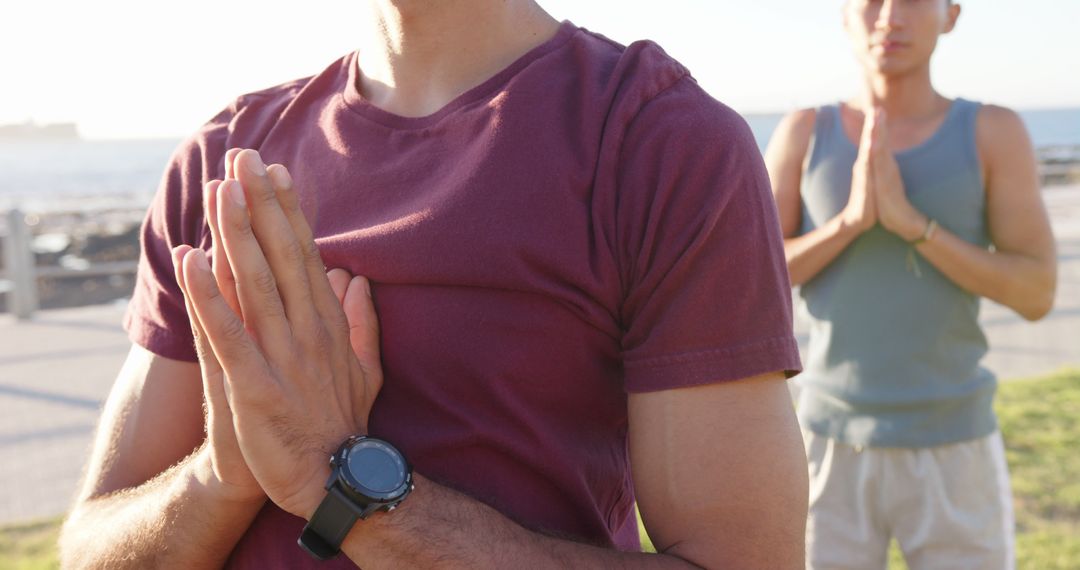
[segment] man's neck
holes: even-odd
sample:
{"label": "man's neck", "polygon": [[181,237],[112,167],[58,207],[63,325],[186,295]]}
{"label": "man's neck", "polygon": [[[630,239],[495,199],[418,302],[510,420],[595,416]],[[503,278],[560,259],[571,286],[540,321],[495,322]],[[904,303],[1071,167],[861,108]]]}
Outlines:
{"label": "man's neck", "polygon": [[930,69],[928,65],[907,73],[887,76],[873,71],[866,73],[863,93],[857,106],[863,110],[881,106],[890,118],[901,119],[923,120],[938,115],[947,103],[946,99],[936,92],[930,80]]}
{"label": "man's neck", "polygon": [[362,24],[362,40],[358,57],[360,91],[372,104],[386,111],[405,116],[425,116],[437,111],[456,97],[502,70],[518,58],[554,35],[559,24],[531,0],[444,0],[437,2],[418,0],[369,0],[370,14]]}

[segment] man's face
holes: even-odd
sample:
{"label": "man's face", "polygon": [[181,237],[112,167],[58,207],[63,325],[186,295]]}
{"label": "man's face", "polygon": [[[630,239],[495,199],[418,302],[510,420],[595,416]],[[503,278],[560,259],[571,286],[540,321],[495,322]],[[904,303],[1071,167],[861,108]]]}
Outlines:
{"label": "man's face", "polygon": [[868,69],[887,76],[903,74],[928,63],[941,34],[951,31],[961,8],[945,0],[847,0],[844,15],[844,24],[860,62]]}

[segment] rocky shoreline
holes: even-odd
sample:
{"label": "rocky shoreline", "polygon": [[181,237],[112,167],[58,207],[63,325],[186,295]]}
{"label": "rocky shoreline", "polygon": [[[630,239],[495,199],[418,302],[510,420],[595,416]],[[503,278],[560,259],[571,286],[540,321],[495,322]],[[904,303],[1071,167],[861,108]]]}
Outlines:
{"label": "rocky shoreline", "polygon": [[1051,146],[1038,149],[1037,156],[1039,163],[1039,175],[1043,188],[1055,186],[1076,184],[1080,183],[1080,147],[1074,146]]}
{"label": "rocky shoreline", "polygon": [[[102,263],[119,262],[137,262],[139,255],[139,233],[146,206],[133,205],[127,208],[100,210],[61,211],[27,213],[24,217],[33,237],[32,248],[37,268],[60,267],[77,270]],[[40,309],[53,309],[103,303],[129,297],[134,287],[135,273],[131,272],[104,276],[75,275],[54,277],[44,276],[38,277],[38,296]],[[0,312],[7,312],[8,295],[0,295]],[[0,267],[6,267],[3,249],[0,247]]]}

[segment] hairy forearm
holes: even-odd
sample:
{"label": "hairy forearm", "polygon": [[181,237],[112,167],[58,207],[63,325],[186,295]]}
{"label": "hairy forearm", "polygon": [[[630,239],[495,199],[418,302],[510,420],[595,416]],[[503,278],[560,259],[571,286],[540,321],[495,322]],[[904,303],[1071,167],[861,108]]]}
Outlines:
{"label": "hairy forearm", "polygon": [[356,524],[343,545],[343,552],[359,566],[367,569],[392,568],[661,568],[681,569],[698,568],[694,564],[677,557],[660,554],[630,553],[562,540],[526,530],[487,505],[415,474],[415,491],[393,513],[381,513]]}
{"label": "hairy forearm", "polygon": [[803,235],[785,239],[784,246],[789,275],[793,285],[801,285],[812,279],[825,268],[858,237],[860,231],[844,224],[842,217],[838,215],[825,224]]}
{"label": "hairy forearm", "polygon": [[236,543],[247,529],[264,501],[228,502],[214,489],[204,448],[158,476],[138,487],[82,501],[65,522],[60,541],[60,553],[63,568],[221,568]]}
{"label": "hairy forearm", "polygon": [[1052,252],[1044,258],[1001,251],[989,251],[970,243],[940,227],[931,240],[916,246],[920,254],[957,285],[974,294],[988,298],[1011,308],[1028,320],[1036,320],[1048,313],[1052,307],[1056,288],[1056,263]]}

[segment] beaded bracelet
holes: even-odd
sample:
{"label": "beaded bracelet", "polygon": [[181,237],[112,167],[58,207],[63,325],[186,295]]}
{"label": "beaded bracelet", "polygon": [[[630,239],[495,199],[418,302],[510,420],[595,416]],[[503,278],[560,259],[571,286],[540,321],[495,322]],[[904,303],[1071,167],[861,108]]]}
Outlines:
{"label": "beaded bracelet", "polygon": [[922,235],[915,240],[909,242],[910,245],[917,245],[926,242],[932,238],[938,226],[938,222],[934,219],[930,219]]}

